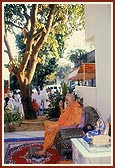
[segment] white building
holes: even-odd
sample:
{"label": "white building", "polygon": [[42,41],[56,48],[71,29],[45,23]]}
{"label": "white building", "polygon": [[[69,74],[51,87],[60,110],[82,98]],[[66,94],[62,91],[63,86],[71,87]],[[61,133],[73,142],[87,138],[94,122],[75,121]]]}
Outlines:
{"label": "white building", "polygon": [[86,42],[91,42],[89,43],[95,44],[95,53],[96,73],[96,87],[88,87],[82,86],[76,87],[76,91],[79,96],[83,97],[84,103],[85,106],[90,105],[97,109],[98,112],[102,114],[102,115],[105,120],[109,118],[111,120],[113,113],[113,85],[113,57],[113,50],[112,52],[113,46],[113,24],[112,26],[113,20],[113,4],[108,2],[109,3],[97,3],[99,4],[93,3],[89,4],[85,4],[85,21],[86,27],[85,31],[86,35]]}

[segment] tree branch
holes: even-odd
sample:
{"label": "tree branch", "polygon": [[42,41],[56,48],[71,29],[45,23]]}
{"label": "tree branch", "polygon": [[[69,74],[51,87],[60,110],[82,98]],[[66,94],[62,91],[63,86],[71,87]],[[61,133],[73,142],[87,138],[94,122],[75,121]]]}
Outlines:
{"label": "tree branch", "polygon": [[10,61],[13,60],[13,56],[12,51],[10,48],[10,47],[7,36],[5,34],[4,37],[4,41],[7,49],[7,53],[9,57]]}
{"label": "tree branch", "polygon": [[22,63],[20,67],[19,71],[23,73],[21,74],[23,74],[25,70],[27,65],[30,58],[30,56],[32,53],[32,47],[34,39],[33,37],[34,29],[35,21],[36,19],[34,18],[38,16],[35,16],[36,12],[37,8],[36,10],[36,5],[32,5],[32,7],[31,16],[29,17],[31,25],[31,28],[29,32],[28,31],[28,36],[26,46],[26,51],[23,58]]}
{"label": "tree branch", "polygon": [[54,4],[50,5],[51,10],[49,15],[47,23],[46,28],[44,28],[43,32],[42,30],[42,35],[40,39],[37,43],[35,47],[34,46],[34,51],[35,53],[39,52],[39,51],[42,47],[43,44],[46,40],[49,34],[51,29],[54,16],[55,10],[56,10],[56,6],[57,5]]}
{"label": "tree branch", "polygon": [[23,28],[24,27],[20,27],[20,26],[13,23],[9,21],[5,21],[5,25],[6,24],[13,26],[22,30]]}
{"label": "tree branch", "polygon": [[26,6],[23,4],[22,7],[24,11],[23,14],[24,17],[25,15],[26,22],[25,27],[29,28],[28,29],[29,31],[31,26],[31,22],[30,18],[31,20],[30,15],[28,15]]}
{"label": "tree branch", "polygon": [[[53,20],[55,11],[56,9],[56,5],[54,4],[50,4],[52,5],[49,5],[51,9],[50,12],[48,19],[47,24],[45,29],[43,29],[42,34],[39,40],[35,46],[34,48],[33,46],[32,55],[33,57],[31,58],[29,64],[26,77],[31,81],[33,77],[34,73],[33,73],[35,70],[37,62],[37,53],[39,52],[43,45],[46,40],[47,40],[49,33],[50,32]],[[37,18],[36,19],[37,15],[37,8],[35,5],[34,8],[35,13],[33,13],[33,16],[32,14],[34,22],[33,25],[34,25]],[[31,73],[31,78],[30,76]]]}
{"label": "tree branch", "polygon": [[37,22],[37,18],[38,6],[39,5],[36,4],[32,5],[31,16],[31,33],[32,35],[35,31],[36,30],[35,25]]}

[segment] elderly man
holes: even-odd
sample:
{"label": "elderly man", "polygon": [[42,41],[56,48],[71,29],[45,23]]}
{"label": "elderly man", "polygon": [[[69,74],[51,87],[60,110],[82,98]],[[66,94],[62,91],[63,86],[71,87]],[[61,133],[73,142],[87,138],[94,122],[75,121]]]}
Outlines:
{"label": "elderly man", "polygon": [[60,110],[61,114],[58,120],[59,121],[52,122],[54,121],[45,121],[44,125],[45,131],[45,136],[43,148],[41,151],[36,152],[37,155],[44,155],[45,157],[48,148],[53,144],[55,137],[60,128],[60,127],[65,126],[70,126],[79,125],[81,123],[82,119],[82,108],[79,103],[78,104],[75,100],[75,96],[72,94],[67,94],[66,97],[65,101],[66,101],[67,106],[64,110],[63,107],[63,103],[61,100],[59,103]]}

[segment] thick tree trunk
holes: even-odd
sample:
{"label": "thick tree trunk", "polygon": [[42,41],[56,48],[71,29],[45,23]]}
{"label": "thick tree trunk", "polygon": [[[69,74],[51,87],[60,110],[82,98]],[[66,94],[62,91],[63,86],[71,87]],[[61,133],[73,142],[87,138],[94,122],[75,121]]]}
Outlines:
{"label": "thick tree trunk", "polygon": [[25,119],[35,119],[36,117],[36,113],[33,108],[31,99],[30,86],[31,85],[20,85],[21,94],[21,98],[23,106],[24,111]]}

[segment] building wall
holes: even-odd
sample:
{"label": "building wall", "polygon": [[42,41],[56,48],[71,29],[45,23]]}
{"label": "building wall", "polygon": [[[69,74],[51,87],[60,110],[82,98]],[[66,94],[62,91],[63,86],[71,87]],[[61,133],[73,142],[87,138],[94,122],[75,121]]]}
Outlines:
{"label": "building wall", "polygon": [[111,21],[112,23],[112,3],[107,3],[109,4],[85,4],[86,33],[86,41],[91,43],[95,44],[95,52],[96,72],[96,100],[97,106],[96,104],[97,109],[102,115],[105,119],[108,119],[112,114],[112,82],[112,56],[113,58],[112,51],[112,26],[113,28]]}
{"label": "building wall", "polygon": [[97,104],[96,100],[97,102],[96,95],[96,87],[90,87],[80,86],[76,86],[75,90],[77,91],[75,92],[78,96],[79,97],[80,95],[80,98],[83,98],[83,103],[84,107],[89,106],[91,106],[95,108],[96,110],[97,108]]}

